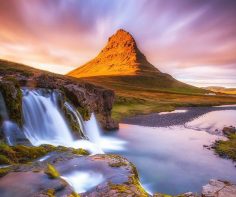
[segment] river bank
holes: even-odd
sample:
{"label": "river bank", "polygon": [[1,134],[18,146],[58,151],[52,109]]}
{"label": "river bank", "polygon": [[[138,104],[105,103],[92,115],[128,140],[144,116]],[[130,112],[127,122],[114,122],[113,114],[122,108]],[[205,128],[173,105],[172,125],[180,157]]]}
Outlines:
{"label": "river bank", "polygon": [[[207,113],[216,111],[231,110],[236,110],[236,105],[228,105],[230,106],[225,106],[205,107],[191,107],[179,108],[176,110],[170,112],[158,113],[153,113],[146,115],[139,115],[131,117],[125,118],[121,121],[121,123],[128,124],[144,126],[157,127],[165,127],[177,125],[183,125],[188,122],[193,120]],[[225,126],[229,126],[231,125],[227,125]]]}

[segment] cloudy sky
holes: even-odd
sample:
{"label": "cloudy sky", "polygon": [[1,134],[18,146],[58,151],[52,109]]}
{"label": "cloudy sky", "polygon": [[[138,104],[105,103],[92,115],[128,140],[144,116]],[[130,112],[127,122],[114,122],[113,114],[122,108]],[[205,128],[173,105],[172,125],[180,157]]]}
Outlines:
{"label": "cloudy sky", "polygon": [[179,80],[199,86],[217,85],[229,87],[236,87],[236,0],[127,0],[6,0],[1,0],[0,7],[0,58],[24,63],[39,68],[63,74],[85,63],[96,55],[107,42],[107,38],[113,34],[117,29],[122,28],[130,32],[136,40],[139,47],[147,57],[149,61],[163,72],[171,74]]}

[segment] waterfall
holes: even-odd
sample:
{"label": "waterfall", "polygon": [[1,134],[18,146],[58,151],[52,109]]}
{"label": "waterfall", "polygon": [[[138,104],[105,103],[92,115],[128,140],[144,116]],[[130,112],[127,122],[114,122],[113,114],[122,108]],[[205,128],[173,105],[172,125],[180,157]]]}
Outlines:
{"label": "waterfall", "polygon": [[122,140],[120,140],[116,138],[104,135],[101,134],[98,123],[94,114],[92,114],[89,121],[87,121],[83,124],[85,124],[85,130],[88,137],[90,141],[98,145],[101,149],[105,151],[110,151],[111,149],[114,153],[114,151],[122,150],[124,149],[124,145],[126,142]]}
{"label": "waterfall", "polygon": [[57,93],[53,91],[48,94],[43,94],[43,92],[38,90],[33,90],[29,91],[27,90],[23,90],[23,115],[25,124],[24,125],[24,131],[27,137],[33,145],[37,146],[41,144],[65,145],[69,142],[73,141],[73,138],[71,134],[70,130],[59,109],[57,103]]}
{"label": "waterfall", "polygon": [[[34,146],[38,146],[42,144],[50,144],[56,146],[62,145],[61,146],[77,148],[83,148],[87,150],[94,154],[99,153],[103,153],[100,147],[87,140],[79,140],[73,138],[72,132],[67,123],[58,105],[58,98],[60,95],[56,91],[34,90],[23,89],[23,111],[24,125],[23,129],[26,136],[29,140]],[[78,124],[81,125],[81,129],[83,132],[83,121],[79,118],[78,112],[73,112],[77,114]],[[67,103],[65,105],[73,111],[75,109]]]}

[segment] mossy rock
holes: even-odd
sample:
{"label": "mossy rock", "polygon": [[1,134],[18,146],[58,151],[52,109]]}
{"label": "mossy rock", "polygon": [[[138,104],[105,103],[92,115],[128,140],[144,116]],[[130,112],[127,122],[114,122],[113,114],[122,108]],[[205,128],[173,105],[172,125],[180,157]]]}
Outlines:
{"label": "mossy rock", "polygon": [[229,134],[228,136],[228,140],[226,141],[220,140],[215,142],[214,146],[212,147],[214,148],[216,153],[220,156],[226,158],[233,159],[231,160],[236,161],[236,134]]}
{"label": "mossy rock", "polygon": [[50,164],[47,164],[47,167],[44,172],[46,173],[44,174],[47,174],[49,178],[54,179],[56,179],[60,177],[60,174],[54,166]]}
{"label": "mossy rock", "polygon": [[54,147],[50,145],[42,145],[38,147],[32,147],[21,145],[13,146],[9,146],[6,144],[2,142],[0,144],[0,164],[9,164],[26,163],[35,159],[43,156],[52,151],[56,150],[56,147]]}
{"label": "mossy rock", "polygon": [[6,175],[6,174],[10,172],[11,169],[8,167],[4,168],[0,168],[0,177],[2,177]]}
{"label": "mossy rock", "polygon": [[23,121],[22,120],[22,94],[19,83],[18,82],[16,79],[10,77],[6,77],[1,80],[4,80],[0,82],[0,90],[4,98],[6,105],[9,117],[9,118],[15,122],[20,126],[22,126]]}
{"label": "mossy rock", "polygon": [[86,156],[90,154],[88,151],[81,148],[77,149],[73,149],[72,152],[73,154]]}

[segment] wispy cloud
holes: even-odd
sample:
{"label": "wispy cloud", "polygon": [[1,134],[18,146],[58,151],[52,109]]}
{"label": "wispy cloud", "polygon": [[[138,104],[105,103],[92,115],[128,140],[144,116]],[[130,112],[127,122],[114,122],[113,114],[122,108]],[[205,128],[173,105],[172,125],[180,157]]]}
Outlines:
{"label": "wispy cloud", "polygon": [[[231,86],[236,83],[236,79],[231,78],[236,72],[236,1],[232,0],[225,1],[219,0],[210,1],[200,0],[181,0],[177,1],[169,0],[142,0],[138,1],[134,0],[102,0],[98,1],[92,0],[42,0],[36,0],[32,1],[22,0],[12,0],[10,1],[2,1],[0,5],[0,58],[8,59],[32,65],[36,67],[45,69],[61,73],[65,73],[74,68],[84,63],[95,56],[105,44],[108,37],[118,29],[123,28],[131,32],[135,37],[140,48],[146,55],[149,60],[162,71],[171,73],[177,78],[197,85],[201,85],[221,82],[225,85]],[[207,79],[212,78],[211,82]],[[207,75],[203,74],[207,71]],[[217,78],[217,82],[213,78]]]}

